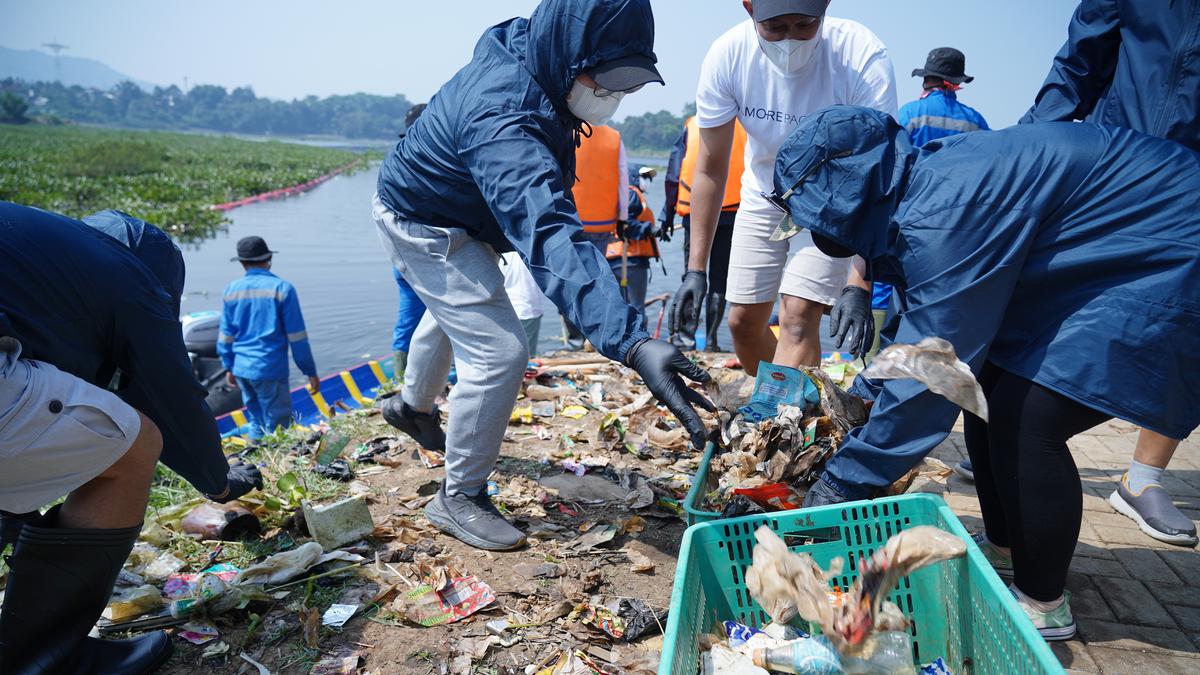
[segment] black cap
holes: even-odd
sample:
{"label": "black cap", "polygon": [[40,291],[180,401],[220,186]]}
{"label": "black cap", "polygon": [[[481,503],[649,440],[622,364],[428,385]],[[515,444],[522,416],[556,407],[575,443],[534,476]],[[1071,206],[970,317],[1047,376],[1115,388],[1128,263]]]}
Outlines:
{"label": "black cap", "polygon": [[946,47],[932,49],[928,55],[925,67],[912,70],[912,76],[929,77],[937,77],[954,84],[968,83],[973,81],[973,77],[965,75],[965,55],[957,49]]}
{"label": "black cap", "polygon": [[782,15],[793,14],[801,14],[809,16],[822,17],[825,13],[830,0],[753,0],[752,7],[753,18],[755,22],[765,21]]}
{"label": "black cap", "polygon": [[249,236],[239,240],[237,244],[237,256],[231,259],[232,261],[249,262],[261,262],[269,260],[276,251],[269,250],[266,243],[261,237],[255,236]]}
{"label": "black cap", "polygon": [[651,82],[665,84],[655,65],[654,59],[649,56],[639,54],[620,58],[601,63],[588,70],[587,74],[591,76],[601,88],[616,92],[626,92]]}

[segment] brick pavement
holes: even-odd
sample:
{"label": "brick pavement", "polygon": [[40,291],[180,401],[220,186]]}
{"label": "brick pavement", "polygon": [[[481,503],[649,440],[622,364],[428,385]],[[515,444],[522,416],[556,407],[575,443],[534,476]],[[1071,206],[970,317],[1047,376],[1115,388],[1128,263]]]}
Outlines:
{"label": "brick pavement", "polygon": [[[1142,534],[1133,521],[1115,512],[1106,500],[1128,464],[1138,435],[1135,426],[1115,420],[1076,438],[1070,444],[1084,485],[1084,521],[1067,583],[1080,633],[1073,641],[1052,643],[1053,650],[1069,673],[1118,673],[1125,674],[1200,673],[1200,552],[1161,543]],[[1200,433],[1182,444],[1171,465],[1166,483],[1180,508],[1200,525]],[[955,475],[949,479],[943,495],[970,531],[982,530],[978,501],[972,485]],[[966,456],[960,423],[947,441],[933,455],[952,465]]]}

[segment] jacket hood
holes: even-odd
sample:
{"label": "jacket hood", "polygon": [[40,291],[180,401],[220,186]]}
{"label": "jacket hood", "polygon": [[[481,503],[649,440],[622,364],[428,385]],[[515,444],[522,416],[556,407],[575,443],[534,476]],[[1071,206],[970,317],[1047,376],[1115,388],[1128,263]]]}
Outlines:
{"label": "jacket hood", "polygon": [[598,64],[620,58],[637,55],[647,56],[657,62],[653,51],[654,35],[654,20],[649,0],[543,0],[529,18],[525,65],[553,103],[560,110],[567,110],[566,98],[577,75]]}
{"label": "jacket hood", "polygon": [[850,106],[833,106],[804,118],[777,154],[774,179],[775,194],[783,195],[803,177],[807,176],[786,201],[792,221],[849,249],[869,260],[881,257],[887,252],[889,222],[904,194],[915,153],[906,131],[889,115],[869,108]]}
{"label": "jacket hood", "polygon": [[181,252],[168,235],[160,229],[142,220],[120,211],[110,209],[94,213],[83,218],[84,223],[122,243],[144,264],[159,281],[168,293],[178,316],[185,277],[185,267]]}

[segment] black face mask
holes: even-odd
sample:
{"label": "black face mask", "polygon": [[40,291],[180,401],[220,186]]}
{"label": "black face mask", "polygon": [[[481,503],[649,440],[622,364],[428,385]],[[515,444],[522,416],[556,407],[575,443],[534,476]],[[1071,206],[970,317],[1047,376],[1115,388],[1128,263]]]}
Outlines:
{"label": "black face mask", "polygon": [[824,254],[833,258],[848,258],[854,256],[855,252],[850,249],[843,246],[826,237],[813,231],[811,234],[814,245]]}

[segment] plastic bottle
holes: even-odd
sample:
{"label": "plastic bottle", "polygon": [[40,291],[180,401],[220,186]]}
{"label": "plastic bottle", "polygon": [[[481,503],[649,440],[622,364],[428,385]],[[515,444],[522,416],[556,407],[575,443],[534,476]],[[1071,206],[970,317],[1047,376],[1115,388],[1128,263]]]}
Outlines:
{"label": "plastic bottle", "polygon": [[900,631],[883,631],[870,636],[857,652],[857,656],[843,658],[842,665],[847,675],[912,675],[915,671],[912,652],[912,639],[909,633]]}
{"label": "plastic bottle", "polygon": [[771,671],[804,675],[841,675],[843,671],[839,655],[826,638],[819,636],[811,638],[802,638],[774,648],[756,650],[753,655],[754,664],[759,667]]}

